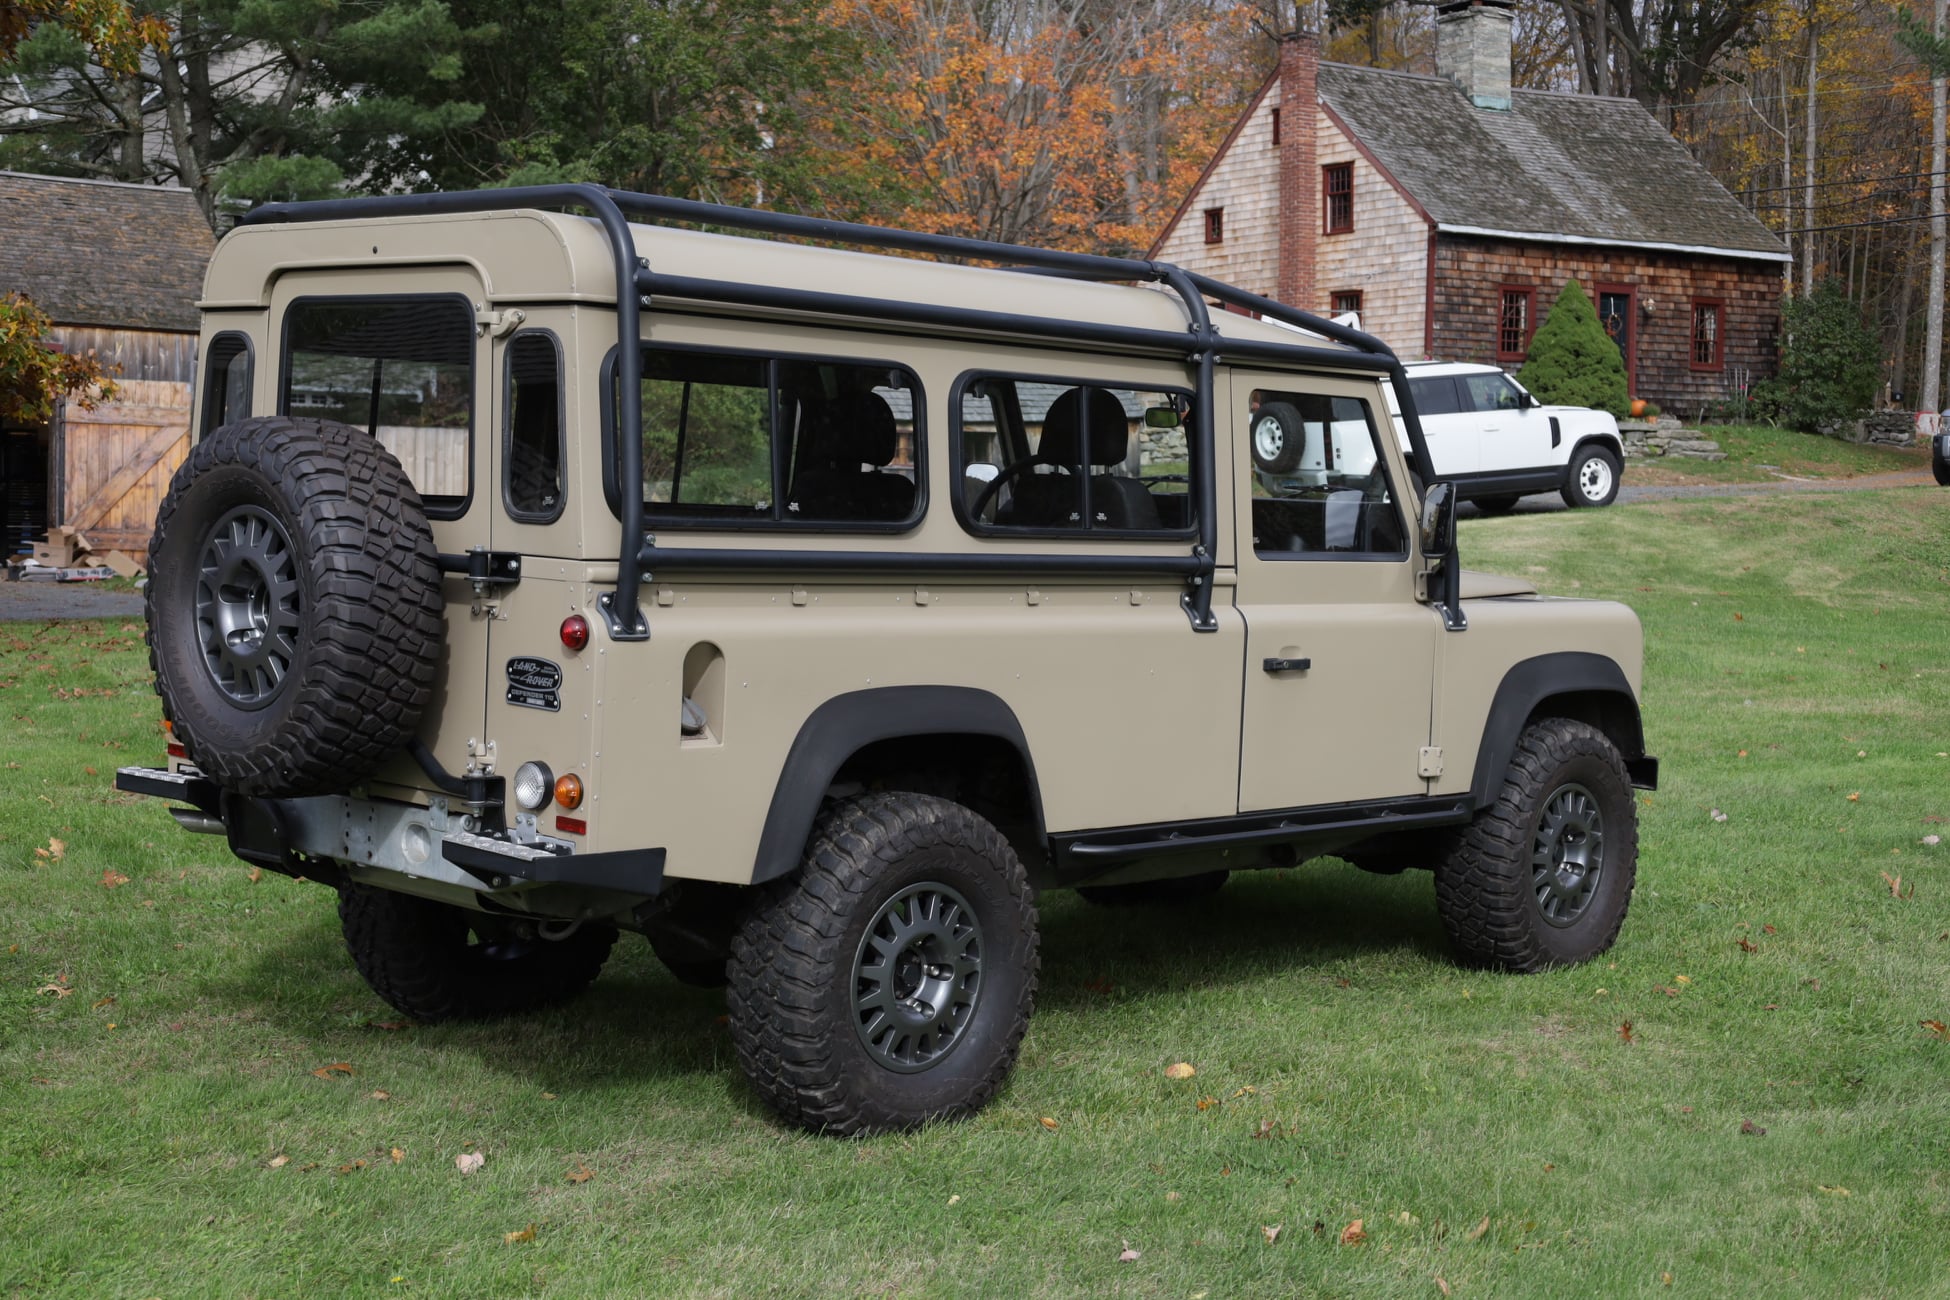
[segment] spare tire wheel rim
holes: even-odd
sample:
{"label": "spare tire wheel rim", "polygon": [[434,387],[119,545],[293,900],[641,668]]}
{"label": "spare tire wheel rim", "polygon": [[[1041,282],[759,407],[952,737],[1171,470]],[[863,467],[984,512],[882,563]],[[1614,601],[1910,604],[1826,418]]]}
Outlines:
{"label": "spare tire wheel rim", "polygon": [[1592,456],[1583,463],[1580,472],[1580,485],[1584,496],[1591,501],[1602,501],[1609,493],[1611,486],[1611,471],[1608,463],[1602,456]]}
{"label": "spare tire wheel rim", "polygon": [[1565,928],[1577,923],[1585,915],[1603,880],[1605,835],[1603,816],[1596,796],[1581,784],[1568,783],[1555,789],[1544,803],[1533,840],[1532,863],[1533,890],[1543,919],[1554,927]]}
{"label": "spare tire wheel rim", "polygon": [[1255,452],[1261,461],[1270,463],[1277,460],[1282,453],[1285,435],[1284,430],[1277,418],[1269,415],[1260,419],[1255,425],[1253,435]]}
{"label": "spare tire wheel rim", "polygon": [[859,1038],[876,1064],[901,1074],[931,1069],[966,1037],[982,990],[983,930],[973,908],[961,894],[942,883],[924,882],[899,891],[875,912],[856,951],[849,989]]}
{"label": "spare tire wheel rim", "polygon": [[270,511],[258,505],[242,505],[227,512],[206,535],[199,554],[194,603],[198,639],[205,667],[217,688],[230,703],[247,710],[265,707],[281,694],[299,651],[300,585],[297,552],[283,523]]}

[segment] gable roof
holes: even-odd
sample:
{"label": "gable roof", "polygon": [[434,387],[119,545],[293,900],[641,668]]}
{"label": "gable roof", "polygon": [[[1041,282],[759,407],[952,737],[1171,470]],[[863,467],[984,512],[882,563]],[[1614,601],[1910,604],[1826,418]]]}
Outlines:
{"label": "gable roof", "polygon": [[1323,62],[1318,71],[1318,94],[1401,186],[1421,204],[1443,232],[1517,237],[1533,241],[1635,246],[1781,261],[1790,257],[1780,240],[1735,200],[1636,100],[1514,89],[1510,110],[1477,109],[1448,78]]}
{"label": "gable roof", "polygon": [[0,260],[0,293],[23,291],[58,325],[196,332],[204,274],[215,240],[193,196],[188,190],[0,172]]}

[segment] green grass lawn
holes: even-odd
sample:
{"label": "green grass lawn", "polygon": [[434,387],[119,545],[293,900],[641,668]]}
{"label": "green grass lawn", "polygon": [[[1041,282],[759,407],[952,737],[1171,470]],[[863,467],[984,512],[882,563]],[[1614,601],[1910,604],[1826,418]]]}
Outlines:
{"label": "green grass lawn", "polygon": [[1635,486],[1752,482],[1780,482],[1791,479],[1831,480],[1909,471],[1928,472],[1928,447],[1898,448],[1853,443],[1766,425],[1710,425],[1699,428],[1700,436],[1718,442],[1728,459],[1712,462],[1684,458],[1632,458],[1626,465],[1623,482]]}
{"label": "green grass lawn", "polygon": [[1950,1294],[1950,1045],[1921,1022],[1950,1020],[1950,851],[1920,842],[1950,825],[1950,548],[1941,493],[1902,491],[1681,502],[1464,523],[1467,562],[1530,576],[1546,593],[1626,599],[1647,625],[1647,730],[1665,785],[1644,799],[1640,889],[1617,948],[1594,965],[1530,978],[1461,970],[1447,960],[1428,876],[1368,877],[1330,860],[1246,878],[1194,909],[1108,913],[1062,895],[1043,900],[1043,994],[1013,1083],[975,1122],[905,1136],[836,1142],[782,1130],[756,1103],[733,1064],[719,997],[679,987],[630,939],[590,995],[561,1011],[491,1027],[406,1027],[364,988],[341,949],[330,894],[230,861],[220,840],[178,833],[159,804],[115,795],[113,767],[160,754],[139,631],[128,624],[0,625],[0,1145],[0,1295],[29,1297],[1053,1295],[1203,1297],[1917,1296]]}

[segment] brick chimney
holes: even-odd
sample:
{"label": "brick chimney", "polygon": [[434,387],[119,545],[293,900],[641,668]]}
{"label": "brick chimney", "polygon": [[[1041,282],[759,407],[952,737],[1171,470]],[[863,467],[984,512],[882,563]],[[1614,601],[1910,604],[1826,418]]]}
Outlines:
{"label": "brick chimney", "polygon": [[1438,8],[1436,71],[1458,85],[1477,108],[1508,111],[1511,107],[1511,79],[1513,6],[1505,0],[1455,0]]}
{"label": "brick chimney", "polygon": [[1320,203],[1316,121],[1318,114],[1317,83],[1320,49],[1318,34],[1302,31],[1282,36],[1279,67],[1280,97],[1279,243],[1276,298],[1289,305],[1312,311],[1320,305],[1315,300],[1315,254],[1323,219]]}

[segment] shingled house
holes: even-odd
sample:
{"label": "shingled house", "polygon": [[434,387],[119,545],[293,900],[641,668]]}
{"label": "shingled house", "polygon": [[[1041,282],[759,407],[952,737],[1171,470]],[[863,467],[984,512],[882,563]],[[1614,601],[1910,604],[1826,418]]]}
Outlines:
{"label": "shingled house", "polygon": [[0,293],[23,291],[54,323],[53,342],[70,353],[93,351],[119,369],[120,399],[89,412],[65,403],[48,426],[0,428],[0,559],[20,553],[57,523],[78,527],[96,547],[141,552],[170,475],[186,453],[199,318],[196,306],[214,239],[192,195],[186,190],[0,172]]}
{"label": "shingled house", "polygon": [[1510,7],[1501,0],[1460,0],[1439,10],[1436,77],[1321,62],[1317,38],[1303,33],[1284,40],[1280,66],[1223,144],[1150,253],[1311,311],[1350,312],[1402,355],[1520,366],[1533,333],[1567,279],[1577,277],[1621,348],[1633,394],[1688,411],[1775,371],[1786,248],[1634,100],[1514,89],[1510,85]]}

